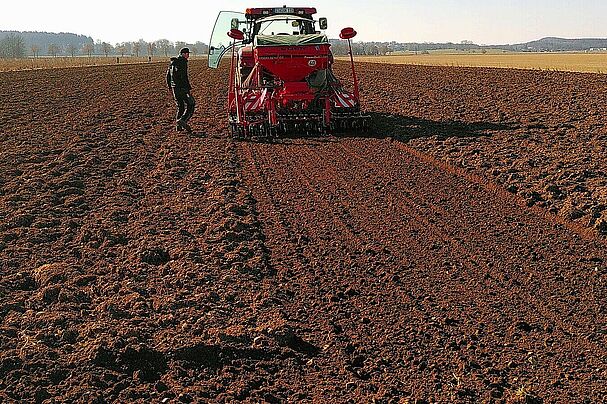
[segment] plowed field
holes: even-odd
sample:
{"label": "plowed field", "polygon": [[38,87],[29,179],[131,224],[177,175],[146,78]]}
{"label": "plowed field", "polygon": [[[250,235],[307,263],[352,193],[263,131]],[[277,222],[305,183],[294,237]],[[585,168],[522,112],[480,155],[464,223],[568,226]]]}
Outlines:
{"label": "plowed field", "polygon": [[[213,72],[196,60],[189,67],[197,104],[192,135],[173,132],[174,105],[164,85],[165,64],[154,64],[0,73],[0,401],[5,402],[260,402],[501,403],[598,403],[607,401],[607,126],[607,76],[593,74],[360,64],[365,107],[374,117],[371,133],[318,139],[292,138],[273,143],[231,141],[225,123],[226,68]],[[347,64],[338,64],[338,76],[347,77]]]}

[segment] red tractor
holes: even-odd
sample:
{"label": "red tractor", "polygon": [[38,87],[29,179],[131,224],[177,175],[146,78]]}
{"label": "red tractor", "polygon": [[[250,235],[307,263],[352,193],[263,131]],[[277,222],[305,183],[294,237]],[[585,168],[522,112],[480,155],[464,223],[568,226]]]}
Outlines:
{"label": "red tractor", "polygon": [[209,67],[217,68],[223,55],[231,51],[231,64],[228,99],[228,110],[231,133],[234,138],[264,137],[268,138],[300,134],[326,134],[338,131],[366,129],[370,118],[361,113],[359,90],[352,55],[351,40],[357,33],[351,27],[341,30],[340,38],[348,40],[353,80],[353,91],[347,91],[333,73],[332,66],[334,61],[327,36],[316,29],[317,22],[321,31],[327,28],[327,18],[313,19],[316,9],[308,7],[298,8],[282,7],[278,8],[248,8],[245,13],[221,12],[216,21],[209,47]]}

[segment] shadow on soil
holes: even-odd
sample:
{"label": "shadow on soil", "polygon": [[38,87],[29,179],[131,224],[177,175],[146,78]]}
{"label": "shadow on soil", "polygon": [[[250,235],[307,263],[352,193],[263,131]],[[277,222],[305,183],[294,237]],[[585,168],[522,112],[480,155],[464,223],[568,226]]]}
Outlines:
{"label": "shadow on soil", "polygon": [[338,133],[333,136],[317,136],[295,135],[283,136],[279,139],[255,138],[251,140],[258,143],[280,143],[284,145],[300,146],[304,145],[313,146],[322,143],[336,142],[341,137],[372,138],[382,139],[389,138],[402,141],[407,141],[412,139],[436,136],[442,139],[451,138],[471,138],[490,137],[495,132],[515,130],[520,126],[510,123],[473,122],[473,123],[458,121],[434,121],[420,118],[383,113],[369,112],[370,120],[370,127],[364,131],[357,132],[349,131]]}
{"label": "shadow on soil", "polygon": [[205,368],[219,368],[236,361],[266,361],[278,359],[297,358],[298,354],[310,357],[317,356],[320,352],[320,348],[313,345],[296,336],[288,338],[282,346],[288,347],[292,351],[288,351],[266,348],[243,348],[227,346],[200,344],[182,348],[175,350],[170,356],[171,358],[185,362],[186,366],[194,368],[198,367]]}
{"label": "shadow on soil", "polygon": [[174,352],[174,359],[185,361],[191,367],[218,368],[223,366],[236,360],[250,360],[254,361],[265,360],[270,360],[277,356],[277,354],[268,350],[249,348],[238,348],[215,345],[210,345],[201,344],[179,349]]}
{"label": "shadow on soil", "polygon": [[436,136],[443,138],[456,137],[460,138],[481,137],[487,137],[491,136],[493,132],[513,130],[517,128],[515,124],[503,123],[477,122],[472,123],[457,121],[434,121],[420,118],[389,114],[372,112],[367,115],[371,115],[371,129],[366,133],[353,135],[356,137],[381,138],[393,138],[404,141],[417,138]]}

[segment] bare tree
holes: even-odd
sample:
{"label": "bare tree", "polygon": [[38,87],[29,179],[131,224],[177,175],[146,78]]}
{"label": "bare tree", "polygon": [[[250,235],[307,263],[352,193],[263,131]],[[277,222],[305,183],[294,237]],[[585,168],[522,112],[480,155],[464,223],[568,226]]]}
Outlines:
{"label": "bare tree", "polygon": [[171,52],[172,44],[169,40],[165,39],[161,39],[157,41],[156,42],[157,46],[164,55],[166,57],[168,57],[169,52]]}
{"label": "bare tree", "polygon": [[83,53],[86,53],[89,58],[90,58],[94,50],[94,44],[91,42],[89,42],[84,44],[82,49]]}
{"label": "bare tree", "polygon": [[14,34],[16,35],[9,35],[9,45],[10,53],[13,58],[20,58],[25,57],[26,53],[25,46],[25,42],[22,36]]}
{"label": "bare tree", "polygon": [[138,57],[141,51],[141,42],[133,42],[132,47],[133,53],[135,53],[135,56]]}
{"label": "bare tree", "polygon": [[40,50],[40,46],[35,44],[32,44],[30,49],[33,57],[35,58],[39,57]]}
{"label": "bare tree", "polygon": [[365,45],[364,50],[366,55],[375,55],[373,56],[379,55],[379,46],[378,46],[374,43],[370,43]]}
{"label": "bare tree", "polygon": [[352,51],[354,55],[364,55],[364,45],[361,43],[353,43],[352,46]]}
{"label": "bare tree", "polygon": [[59,45],[52,43],[48,45],[47,50],[47,51],[50,56],[56,57],[61,51],[61,49]]}
{"label": "bare tree", "polygon": [[115,49],[119,52],[123,58],[127,50],[127,44],[123,42],[124,43],[118,43],[115,45]]}
{"label": "bare tree", "polygon": [[153,57],[156,50],[156,43],[154,42],[150,42],[147,44],[147,48],[148,56]]}
{"label": "bare tree", "polygon": [[17,34],[10,34],[0,41],[0,57],[7,58],[21,58],[25,57],[26,53],[25,44],[24,40],[22,36]]}
{"label": "bare tree", "polygon": [[347,42],[345,41],[338,41],[336,42],[331,44],[331,49],[333,54],[336,55],[347,55],[349,50],[348,49]]}
{"label": "bare tree", "polygon": [[75,57],[77,50],[76,46],[73,44],[71,43],[66,46],[66,53],[68,53],[72,58]]}
{"label": "bare tree", "polygon": [[102,41],[101,46],[102,51],[106,57],[108,56],[112,49],[112,47],[109,43],[105,42],[103,42]]}
{"label": "bare tree", "polygon": [[181,41],[177,41],[176,43],[175,41],[175,48],[177,52],[181,49],[185,47],[186,47],[186,43]]}

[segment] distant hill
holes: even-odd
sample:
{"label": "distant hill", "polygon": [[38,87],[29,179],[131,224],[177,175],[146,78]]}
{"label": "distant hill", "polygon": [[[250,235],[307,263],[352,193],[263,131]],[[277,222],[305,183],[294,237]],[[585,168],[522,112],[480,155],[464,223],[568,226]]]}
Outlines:
{"label": "distant hill", "polygon": [[0,31],[0,41],[11,34],[18,35],[22,37],[25,43],[25,47],[26,55],[32,55],[32,46],[37,46],[39,50],[39,55],[42,56],[48,55],[48,49],[49,45],[55,45],[64,51],[71,46],[80,51],[86,43],[92,44],[93,40],[90,36],[80,35],[69,33],[28,32],[13,31]]}
{"label": "distant hill", "polygon": [[607,50],[607,39],[592,38],[569,39],[553,37],[548,37],[538,40],[511,46],[517,50],[530,51],[574,51],[603,50]]}

